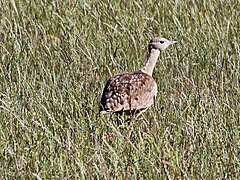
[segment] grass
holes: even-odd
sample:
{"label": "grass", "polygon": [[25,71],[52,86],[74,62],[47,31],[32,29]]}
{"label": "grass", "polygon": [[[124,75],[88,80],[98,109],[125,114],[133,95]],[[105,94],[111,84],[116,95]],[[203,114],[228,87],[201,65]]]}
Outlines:
{"label": "grass", "polygon": [[[140,1],[62,1],[44,1],[2,0],[0,4],[0,59],[0,169],[1,179],[61,179],[65,178],[88,179],[224,179],[238,179],[240,170],[240,78],[240,49],[239,45],[240,13],[240,0],[223,1],[219,0],[205,1],[156,1],[152,0]],[[162,53],[153,75],[158,85],[159,92],[155,106],[150,109],[141,117],[133,120],[131,125],[118,126],[114,118],[98,114],[98,106],[105,81],[112,74],[123,71],[133,71],[143,66],[146,57],[148,41],[155,36],[161,36],[179,41],[176,46],[172,46]]]}

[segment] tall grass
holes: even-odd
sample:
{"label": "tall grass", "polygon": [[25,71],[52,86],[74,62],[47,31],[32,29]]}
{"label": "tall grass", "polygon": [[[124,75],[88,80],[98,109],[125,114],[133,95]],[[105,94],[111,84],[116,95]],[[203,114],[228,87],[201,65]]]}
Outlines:
{"label": "tall grass", "polygon": [[[240,175],[240,86],[240,38],[239,34],[240,24],[240,0],[184,1],[156,1],[152,0],[140,1],[112,1],[108,0],[78,1],[45,1],[1,0],[0,5],[0,59],[0,169],[1,179],[19,178],[24,179],[74,178],[87,179],[160,179],[237,179]],[[102,90],[106,79],[112,74],[123,71],[131,71],[139,69],[144,64],[149,40],[156,35],[179,41],[177,45],[170,47],[162,53],[153,75],[158,85],[159,92],[155,105],[138,119],[133,119],[131,123],[118,126],[115,118],[98,114],[98,107]]]}

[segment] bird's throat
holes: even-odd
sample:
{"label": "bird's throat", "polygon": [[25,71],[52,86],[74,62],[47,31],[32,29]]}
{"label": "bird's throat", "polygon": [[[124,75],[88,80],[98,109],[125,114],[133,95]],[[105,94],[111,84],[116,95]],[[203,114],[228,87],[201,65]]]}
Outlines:
{"label": "bird's throat", "polygon": [[151,76],[152,76],[153,71],[156,64],[158,58],[160,54],[160,50],[154,49],[153,49],[149,52],[148,56],[147,61],[145,65],[141,70],[143,72]]}

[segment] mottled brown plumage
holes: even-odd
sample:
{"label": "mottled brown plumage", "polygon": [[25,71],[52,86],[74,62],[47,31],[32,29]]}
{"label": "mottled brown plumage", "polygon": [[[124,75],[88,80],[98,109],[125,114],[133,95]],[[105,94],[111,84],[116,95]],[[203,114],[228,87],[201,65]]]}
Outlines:
{"label": "mottled brown plumage", "polygon": [[139,110],[143,110],[153,103],[154,98],[157,93],[157,85],[153,78],[149,75],[140,71],[137,72],[117,74],[108,80],[104,89],[101,101],[101,104],[104,105],[101,110],[105,110],[105,113],[112,112],[130,111]]}
{"label": "mottled brown plumage", "polygon": [[100,110],[102,114],[116,113],[129,112],[133,112],[137,113],[145,111],[149,107],[154,103],[154,100],[157,94],[157,85],[155,81],[152,77],[152,73],[158,57],[161,51],[163,50],[171,44],[175,43],[175,41],[170,41],[164,38],[153,38],[149,44],[149,52],[147,62],[145,66],[141,70],[134,72],[122,73],[115,75],[108,80],[103,91],[101,101]]}

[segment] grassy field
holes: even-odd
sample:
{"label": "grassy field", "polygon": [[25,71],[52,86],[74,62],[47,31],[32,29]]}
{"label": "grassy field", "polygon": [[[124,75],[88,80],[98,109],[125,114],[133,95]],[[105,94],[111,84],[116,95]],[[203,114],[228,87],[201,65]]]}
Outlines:
{"label": "grassy field", "polygon": [[[123,1],[102,0],[82,1],[54,1],[1,0],[0,5],[0,153],[0,179],[144,179],[238,179],[240,175],[240,36],[240,0],[217,0],[207,1],[203,0]],[[131,125],[125,123],[118,127],[115,117],[99,115],[98,108],[103,87],[108,77],[117,72],[137,70],[144,65],[149,40],[155,36],[161,36],[178,41],[177,45],[169,47],[161,56],[153,75],[158,85],[159,92],[155,105],[137,119],[132,119]]]}

